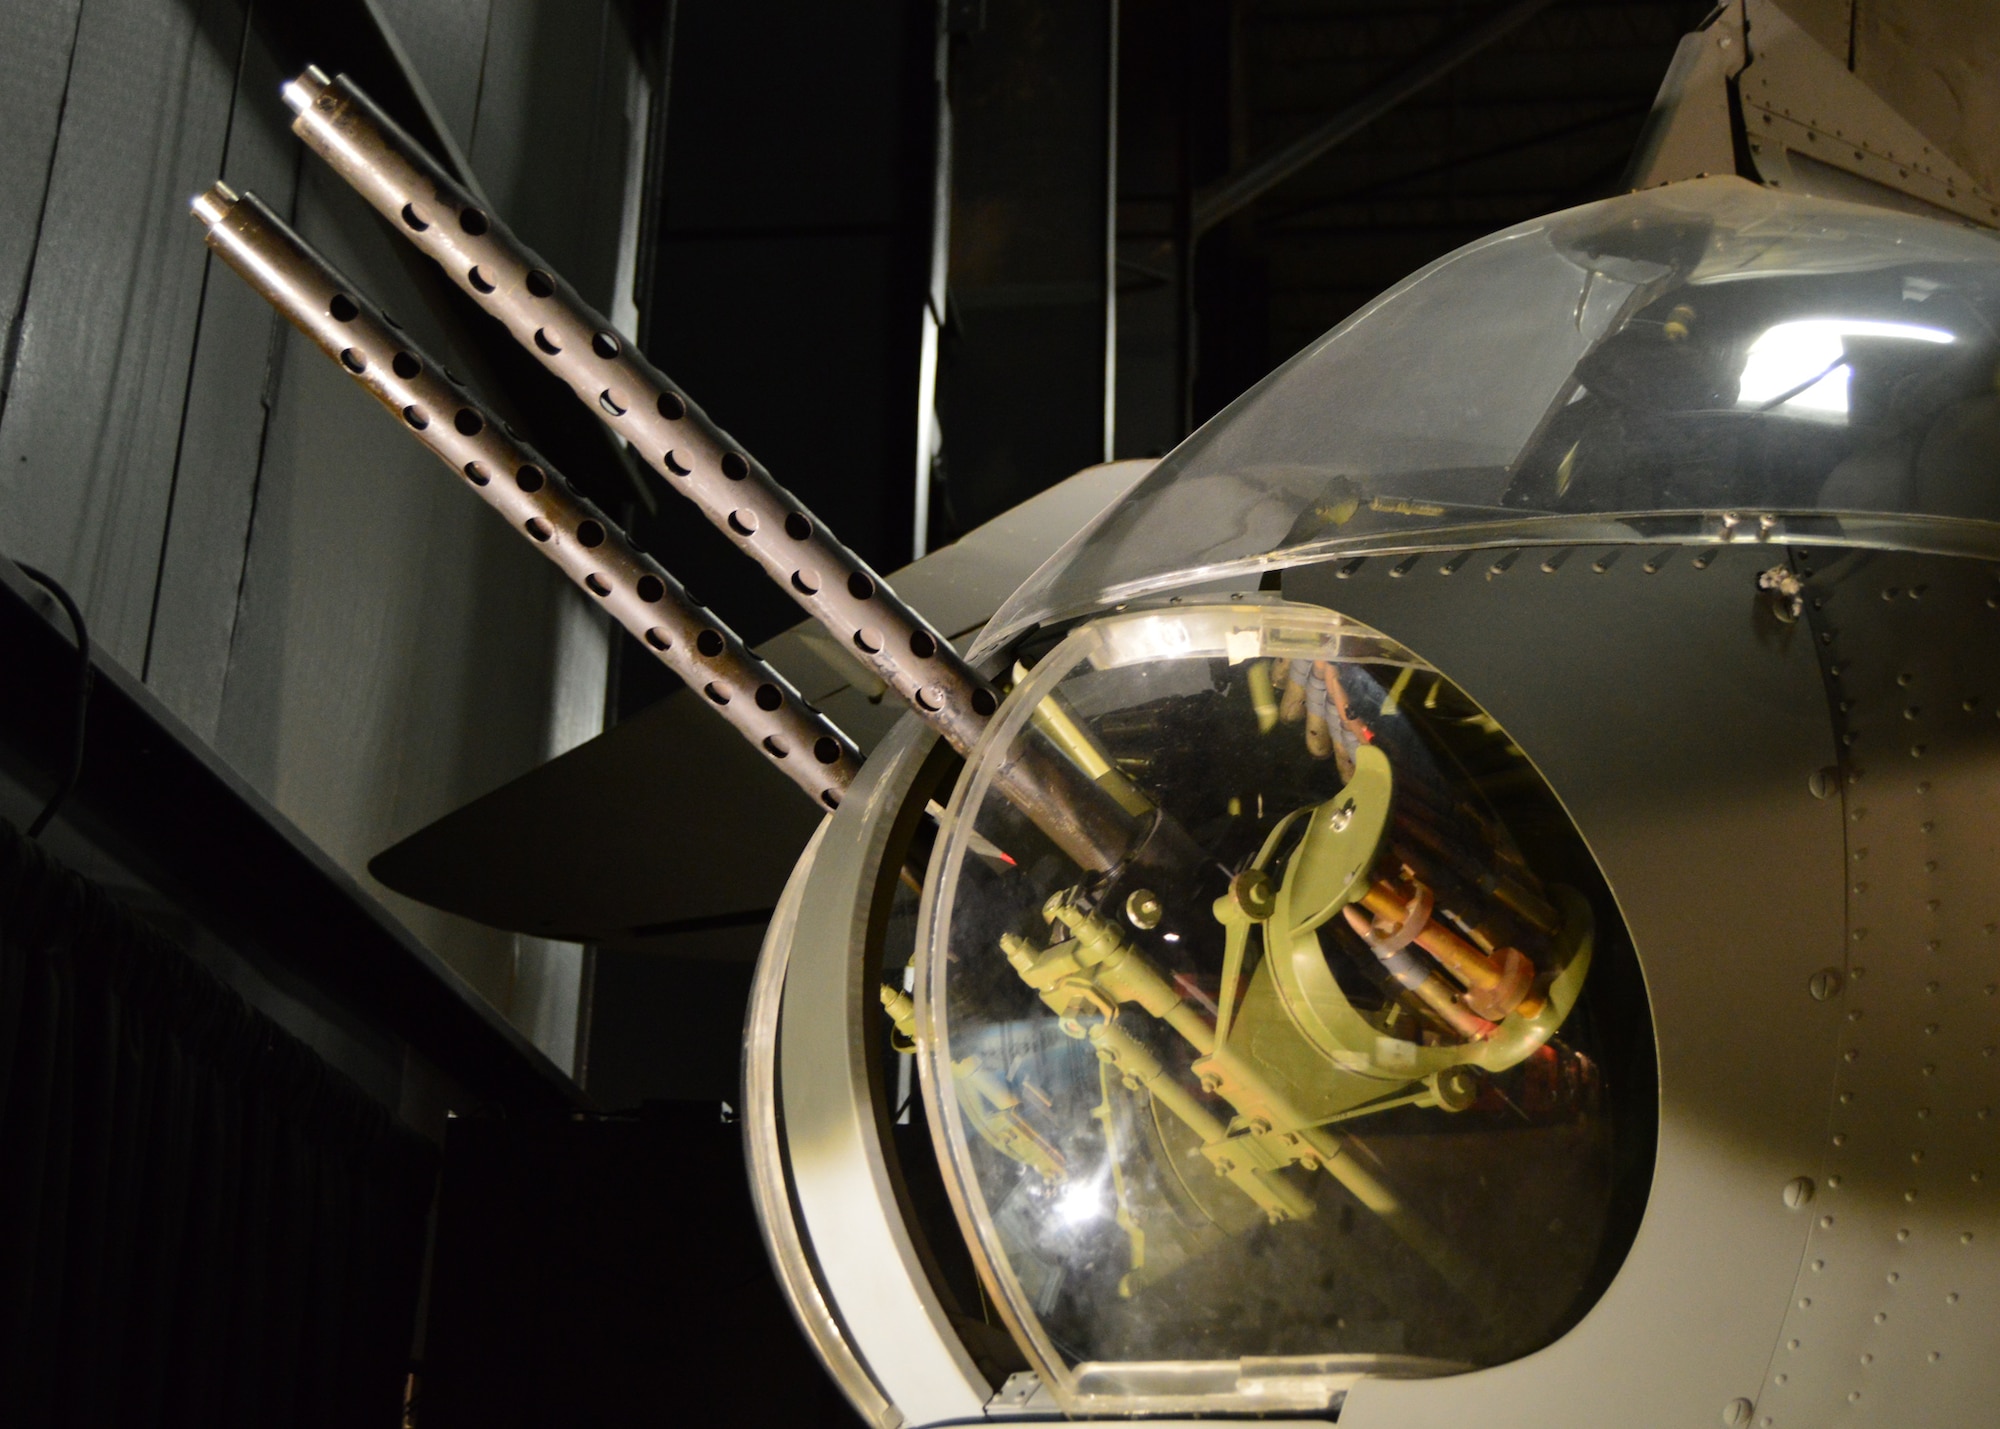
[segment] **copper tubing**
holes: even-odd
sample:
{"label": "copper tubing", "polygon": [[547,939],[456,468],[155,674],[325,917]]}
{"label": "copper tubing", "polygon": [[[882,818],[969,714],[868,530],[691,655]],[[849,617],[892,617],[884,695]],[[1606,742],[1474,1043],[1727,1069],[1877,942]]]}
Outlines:
{"label": "copper tubing", "polygon": [[[943,638],[568,285],[457,184],[350,81],[310,67],[282,91],[297,116],[292,129],[393,225],[490,314],[673,487],[684,495],[955,749],[968,753],[997,708],[998,694]],[[1139,825],[1076,767],[1038,740],[1002,776],[999,787],[1080,867],[1099,872],[1119,867],[1128,856]]]}
{"label": "copper tubing", "polygon": [[1481,1040],[1494,1032],[1494,1024],[1473,1013],[1463,1004],[1454,987],[1407,952],[1405,943],[1397,941],[1401,929],[1391,926],[1385,934],[1380,925],[1372,924],[1361,908],[1351,904],[1342,910],[1349,927],[1358,935],[1397,984],[1416,998],[1445,1028],[1468,1040]]}
{"label": "copper tubing", "polygon": [[[1497,986],[1501,979],[1501,970],[1472,944],[1434,921],[1427,921],[1414,940],[1438,961],[1443,968],[1465,987],[1482,989]],[[1411,903],[1384,880],[1377,880],[1361,900],[1364,907],[1384,922],[1398,928],[1410,917]]]}
{"label": "copper tubing", "polygon": [[728,627],[690,599],[682,586],[656,562],[634,549],[620,528],[574,492],[559,473],[451,380],[349,282],[255,198],[219,183],[192,202],[210,248],[394,415],[402,425],[680,677],[807,793],[829,807],[836,805],[860,766],[858,748],[771,667],[750,653]]}
{"label": "copper tubing", "polygon": [[1449,1030],[1468,1041],[1483,1040],[1493,1034],[1496,1025],[1472,1012],[1444,986],[1442,978],[1426,977],[1414,990],[1427,1009],[1438,1017]]}
{"label": "copper tubing", "polygon": [[1517,949],[1499,948],[1491,958],[1429,915],[1429,909],[1419,910],[1385,880],[1377,880],[1361,901],[1364,907],[1385,923],[1399,929],[1415,912],[1422,911],[1425,921],[1413,939],[1468,991],[1463,1001],[1481,1020],[1496,1021],[1515,1010],[1532,1017],[1544,1006],[1542,997],[1528,991],[1533,979],[1533,966]]}
{"label": "copper tubing", "polygon": [[1385,866],[1401,865],[1403,883],[1420,881],[1433,890],[1441,910],[1450,910],[1455,926],[1484,954],[1490,955],[1495,948],[1516,941],[1514,928],[1530,931],[1510,915],[1491,906],[1491,901],[1453,865],[1445,864],[1428,847],[1420,847],[1400,836],[1403,831],[1400,826],[1392,829],[1387,846],[1394,863]]}

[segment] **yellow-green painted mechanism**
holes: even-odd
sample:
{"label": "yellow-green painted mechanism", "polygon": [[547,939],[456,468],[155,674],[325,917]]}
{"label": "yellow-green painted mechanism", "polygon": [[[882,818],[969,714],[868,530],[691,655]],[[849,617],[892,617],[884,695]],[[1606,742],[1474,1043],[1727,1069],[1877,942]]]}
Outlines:
{"label": "yellow-green painted mechanism", "polygon": [[[1135,947],[1116,923],[1089,910],[1076,889],[1057,894],[1042,909],[1058,936],[1044,949],[1015,934],[1002,934],[1000,947],[1017,974],[1057,1016],[1064,1032],[1093,1046],[1106,1081],[1098,1120],[1113,1125],[1113,1081],[1150,1104],[1154,1133],[1164,1145],[1192,1143],[1217,1176],[1273,1222],[1310,1217],[1314,1205],[1294,1175],[1325,1169],[1446,1277],[1464,1286],[1477,1276],[1452,1245],[1415,1216],[1354,1156],[1336,1124],[1401,1105],[1458,1111],[1473,1103],[1479,1075],[1511,1068],[1549,1040],[1568,1016],[1591,963],[1592,919],[1587,902],[1568,889],[1551,889],[1559,919],[1549,964],[1505,989],[1509,961],[1440,928],[1433,940],[1458,957],[1434,960],[1466,977],[1464,989],[1396,954],[1422,937],[1431,909],[1425,889],[1401,907],[1402,918],[1363,933],[1429,1018],[1393,1002],[1386,1012],[1363,1013],[1344,994],[1319,939],[1321,927],[1372,902],[1394,904],[1381,877],[1396,780],[1383,751],[1365,744],[1355,752],[1353,774],[1335,797],[1284,817],[1212,912],[1226,933],[1223,974],[1213,1022]],[[961,1109],[976,1132],[993,1147],[1054,1180],[1062,1170],[1061,1156],[1027,1123],[1006,1084],[968,1056],[953,1067]],[[1174,1031],[1197,1054],[1190,1067],[1206,1097],[1224,1100],[1235,1114],[1224,1120],[1119,1019],[1133,1007]],[[1145,1238],[1117,1186],[1119,1218],[1131,1240],[1132,1268],[1120,1290],[1127,1294],[1146,1274]],[[1188,1199],[1226,1231],[1250,1224],[1176,1169]],[[884,986],[883,1000],[906,1044],[914,1030],[909,996]],[[1495,1022],[1462,1010],[1470,1001],[1501,1014]],[[1269,870],[1283,857],[1283,877],[1274,887]]]}

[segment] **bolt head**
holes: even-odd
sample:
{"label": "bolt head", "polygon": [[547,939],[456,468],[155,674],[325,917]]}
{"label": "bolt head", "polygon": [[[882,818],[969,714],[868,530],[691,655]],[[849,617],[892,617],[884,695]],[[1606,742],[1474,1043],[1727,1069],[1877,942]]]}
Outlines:
{"label": "bolt head", "polygon": [[1125,914],[1131,924],[1142,931],[1156,928],[1162,920],[1164,911],[1162,903],[1156,894],[1146,889],[1136,889],[1128,897],[1125,904]]}
{"label": "bolt head", "polygon": [[1275,911],[1275,891],[1267,874],[1261,870],[1251,869],[1237,875],[1231,881],[1229,892],[1231,898],[1244,913],[1254,920],[1268,919]]}
{"label": "bolt head", "polygon": [[1478,1098],[1480,1090],[1478,1072],[1470,1066],[1461,1065],[1447,1068],[1436,1075],[1434,1086],[1440,1108],[1449,1111],[1458,1111],[1470,1107]]}

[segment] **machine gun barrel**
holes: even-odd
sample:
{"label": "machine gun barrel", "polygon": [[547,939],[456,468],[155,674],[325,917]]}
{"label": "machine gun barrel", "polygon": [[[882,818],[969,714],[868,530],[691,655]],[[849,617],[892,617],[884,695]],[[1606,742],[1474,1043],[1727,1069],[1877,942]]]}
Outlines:
{"label": "machine gun barrel", "polygon": [[[285,86],[294,132],[531,353],[715,525],[958,751],[969,752],[998,706],[998,693],[949,643],[574,291],[457,183],[351,81],[311,68]],[[1146,832],[1104,789],[1044,741],[1036,741],[1002,777],[1008,797],[1081,867],[1102,871],[1121,868],[1143,844],[1156,859],[1170,850],[1182,862],[1193,856],[1176,830]]]}
{"label": "machine gun barrel", "polygon": [[860,660],[920,711],[960,751],[969,749],[998,703],[993,688],[964,663],[936,632],[578,295],[454,182],[350,81],[310,69],[284,89],[300,137],[560,378],[674,488],[694,499],[706,516],[824,623],[838,629]]}
{"label": "machine gun barrel", "polygon": [[813,798],[834,807],[859,768],[858,748],[715,616],[695,603],[672,575],[633,546],[619,527],[578,494],[556,470],[477,403],[360,292],[256,198],[218,183],[190,205],[207,232],[207,244],[358,383],[391,410],[402,424],[584,590]]}

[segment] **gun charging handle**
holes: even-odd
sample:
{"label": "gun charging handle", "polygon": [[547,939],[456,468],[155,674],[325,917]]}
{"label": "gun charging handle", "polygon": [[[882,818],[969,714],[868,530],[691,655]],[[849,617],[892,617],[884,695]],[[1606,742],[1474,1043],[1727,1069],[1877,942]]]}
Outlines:
{"label": "gun charging handle", "polygon": [[635,549],[620,528],[574,491],[565,478],[475,401],[380,310],[256,198],[218,183],[190,204],[210,247],[368,392],[523,535],[813,798],[834,808],[860,766],[858,748],[713,614],[694,603],[682,586],[654,560]]}

